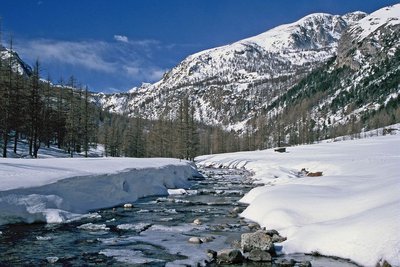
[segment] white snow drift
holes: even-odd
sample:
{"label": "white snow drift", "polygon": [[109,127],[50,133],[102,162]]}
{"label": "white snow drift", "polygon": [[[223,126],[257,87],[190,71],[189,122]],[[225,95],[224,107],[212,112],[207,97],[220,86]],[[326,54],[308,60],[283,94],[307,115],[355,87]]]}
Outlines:
{"label": "white snow drift", "polygon": [[187,179],[196,174],[196,170],[187,162],[174,159],[163,159],[159,158],[151,159],[115,158],[70,159],[53,158],[36,160],[20,159],[0,159],[0,225],[6,223],[43,221],[51,223],[63,222],[78,217],[82,214],[95,209],[110,207],[134,201],[141,197],[152,195],[168,195],[168,188],[186,188],[190,185]]}
{"label": "white snow drift", "polygon": [[[400,137],[396,135],[359,140],[325,143],[288,148],[288,153],[278,153],[271,150],[203,156],[196,158],[199,164],[207,166],[246,168],[255,172],[256,182],[266,184],[252,190],[241,201],[250,204],[241,215],[255,221],[267,228],[275,228],[288,238],[283,244],[284,253],[304,252],[308,253],[315,252],[349,259],[366,266],[373,266],[381,260],[386,260],[394,266],[400,266]],[[300,172],[302,168],[312,171],[323,171],[323,177],[303,177]]]}

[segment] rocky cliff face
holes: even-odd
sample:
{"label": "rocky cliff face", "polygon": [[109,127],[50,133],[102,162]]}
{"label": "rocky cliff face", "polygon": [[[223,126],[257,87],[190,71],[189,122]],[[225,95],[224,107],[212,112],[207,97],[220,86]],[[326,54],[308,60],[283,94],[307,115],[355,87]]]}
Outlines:
{"label": "rocky cliff face", "polygon": [[368,67],[368,64],[374,64],[386,58],[386,56],[393,56],[395,52],[400,46],[399,38],[400,30],[400,17],[399,4],[381,9],[358,21],[345,32],[340,40],[338,47],[338,57],[337,61],[340,66],[348,66],[354,70],[358,70],[362,68]]}

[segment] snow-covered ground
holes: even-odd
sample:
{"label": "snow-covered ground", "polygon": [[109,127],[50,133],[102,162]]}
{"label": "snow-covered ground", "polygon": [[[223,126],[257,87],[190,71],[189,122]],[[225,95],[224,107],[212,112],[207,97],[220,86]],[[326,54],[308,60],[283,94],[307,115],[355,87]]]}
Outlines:
{"label": "snow-covered ground", "polygon": [[[287,153],[280,153],[270,150],[212,155],[198,157],[196,160],[199,165],[233,168],[244,168],[254,171],[256,182],[266,184],[250,191],[241,201],[250,204],[241,215],[252,220],[269,229],[273,228],[289,238],[282,244],[284,253],[304,252],[305,253],[318,252],[322,254],[347,258],[366,266],[373,266],[381,260],[386,260],[394,266],[400,266],[400,135],[387,135],[363,139],[321,143],[287,148]],[[300,171],[304,168],[311,172],[322,171],[324,176],[316,177],[303,176]]]}
{"label": "snow-covered ground", "polygon": [[7,223],[44,221],[51,223],[58,223],[78,218],[83,214],[97,209],[115,206],[121,204],[134,201],[141,197],[153,195],[168,195],[168,188],[186,188],[190,185],[187,179],[197,174],[195,168],[188,162],[175,159],[157,158],[147,159],[125,158],[52,158],[34,160],[30,159],[0,158],[0,225]]}
{"label": "snow-covered ground", "polygon": [[[52,145],[48,147],[42,145],[38,151],[38,158],[69,158],[70,154],[66,150],[58,148],[56,146]],[[29,155],[29,148],[27,140],[19,140],[16,153],[13,152],[13,148],[14,142],[8,142],[7,153],[7,158],[32,158]],[[91,147],[88,152],[88,157],[102,157],[105,155],[104,146],[98,143],[96,147]],[[74,152],[73,157],[76,157],[80,158],[84,157],[84,152],[78,153]]]}

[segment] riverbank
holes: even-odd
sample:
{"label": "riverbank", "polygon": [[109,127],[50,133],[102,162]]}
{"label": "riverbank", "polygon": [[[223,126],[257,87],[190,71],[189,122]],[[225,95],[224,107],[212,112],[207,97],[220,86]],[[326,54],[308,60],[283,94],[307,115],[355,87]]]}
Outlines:
{"label": "riverbank", "polygon": [[[400,248],[400,233],[397,228],[400,217],[400,180],[398,179],[400,171],[400,135],[373,137],[367,139],[325,143],[293,147],[289,147],[285,153],[280,153],[273,150],[256,151],[203,156],[196,158],[198,165],[226,168],[245,168],[254,172],[256,183],[267,185],[252,190],[241,201],[250,205],[241,215],[258,223],[268,229],[275,229],[288,238],[283,244],[283,253],[316,253],[350,259],[359,264],[366,266],[373,266],[385,260],[393,266],[400,266],[400,259],[398,255]],[[307,171],[313,173],[322,172],[322,176],[306,176]]]}
{"label": "riverbank", "polygon": [[58,223],[77,218],[81,215],[96,209],[111,207],[121,204],[135,201],[139,198],[154,195],[168,195],[168,188],[187,188],[191,185],[189,179],[198,174],[194,166],[189,162],[172,159],[96,158],[55,158],[34,160],[30,159],[2,159],[0,161],[0,224],[15,223],[23,222],[28,223],[37,222]]}

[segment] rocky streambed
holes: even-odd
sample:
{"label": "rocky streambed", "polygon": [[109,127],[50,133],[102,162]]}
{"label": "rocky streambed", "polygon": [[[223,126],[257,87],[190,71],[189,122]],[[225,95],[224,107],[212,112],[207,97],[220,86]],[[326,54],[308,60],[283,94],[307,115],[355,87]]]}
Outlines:
{"label": "rocky streambed", "polygon": [[145,198],[129,205],[96,211],[78,220],[63,224],[24,224],[0,226],[0,266],[34,266],[41,265],[64,266],[94,266],[102,265],[125,266],[219,266],[223,265],[236,266],[357,266],[345,260],[304,254],[280,255],[281,244],[285,239],[277,231],[270,229],[260,229],[259,225],[238,216],[245,207],[237,201],[253,187],[250,173],[244,170],[214,169],[202,169],[205,179],[193,181],[193,187],[189,190],[180,189],[170,190],[171,196]]}

